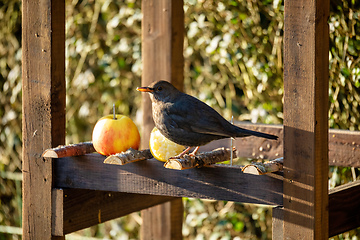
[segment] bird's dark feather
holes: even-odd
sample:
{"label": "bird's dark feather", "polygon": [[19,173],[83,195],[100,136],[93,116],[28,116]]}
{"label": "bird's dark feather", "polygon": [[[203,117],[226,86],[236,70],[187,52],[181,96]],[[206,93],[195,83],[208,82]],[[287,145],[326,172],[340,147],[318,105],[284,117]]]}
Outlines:
{"label": "bird's dark feather", "polygon": [[191,96],[179,91],[169,83],[164,81],[160,81],[149,86],[152,89],[151,94],[153,117],[156,126],[165,137],[179,144],[186,146],[199,146],[204,145],[214,140],[231,137],[245,137],[251,135],[272,139],[277,139],[277,136],[267,134],[240,128],[232,124],[225,119],[217,112],[212,108],[203,102]]}

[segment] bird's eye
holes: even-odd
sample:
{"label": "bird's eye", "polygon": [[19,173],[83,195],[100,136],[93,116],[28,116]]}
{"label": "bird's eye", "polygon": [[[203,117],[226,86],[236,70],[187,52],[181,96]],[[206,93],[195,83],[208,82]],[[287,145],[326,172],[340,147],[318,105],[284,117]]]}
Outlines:
{"label": "bird's eye", "polygon": [[156,89],[159,91],[162,91],[163,88],[160,86]]}

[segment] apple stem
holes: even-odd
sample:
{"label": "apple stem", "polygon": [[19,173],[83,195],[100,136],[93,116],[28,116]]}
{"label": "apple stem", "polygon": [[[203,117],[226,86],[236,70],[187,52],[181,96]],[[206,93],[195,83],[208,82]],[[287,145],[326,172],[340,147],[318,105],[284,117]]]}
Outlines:
{"label": "apple stem", "polygon": [[116,120],[117,118],[116,119],[115,107],[115,103],[113,103],[113,119]]}

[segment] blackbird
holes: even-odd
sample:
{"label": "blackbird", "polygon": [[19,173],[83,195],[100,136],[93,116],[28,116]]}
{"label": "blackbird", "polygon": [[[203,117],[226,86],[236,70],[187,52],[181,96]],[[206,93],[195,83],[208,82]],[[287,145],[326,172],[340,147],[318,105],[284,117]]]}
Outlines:
{"label": "blackbird", "polygon": [[152,102],[152,109],[153,119],[157,128],[165,137],[174,142],[188,147],[183,153],[175,157],[180,157],[190,150],[191,147],[196,147],[192,155],[194,155],[200,146],[215,140],[226,138],[246,137],[251,135],[269,139],[277,139],[278,137],[273,135],[245,129],[235,126],[225,119],[215,110],[203,102],[194,97],[177,90],[172,84],[166,81],[153,82],[149,87],[138,87],[136,91],[146,92],[150,93],[150,97]]}

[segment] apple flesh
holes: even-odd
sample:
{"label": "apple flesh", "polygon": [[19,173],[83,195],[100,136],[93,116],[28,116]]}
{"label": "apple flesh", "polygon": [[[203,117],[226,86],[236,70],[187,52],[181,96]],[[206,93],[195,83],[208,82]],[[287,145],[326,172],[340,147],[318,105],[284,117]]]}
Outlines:
{"label": "apple flesh", "polygon": [[114,120],[113,115],[109,115],[105,116],[98,120],[93,130],[92,137],[93,146],[97,152],[103,155],[110,155],[121,152],[125,151],[131,147],[132,148],[138,150],[140,143],[140,135],[138,129],[134,123],[129,117],[122,115],[117,114]]}
{"label": "apple flesh", "polygon": [[150,150],[155,159],[165,162],[171,157],[177,156],[179,154],[185,149],[185,147],[181,145],[175,143],[168,139],[160,133],[160,132],[155,126],[152,131],[151,131],[149,143]]}

